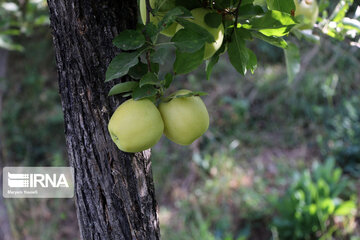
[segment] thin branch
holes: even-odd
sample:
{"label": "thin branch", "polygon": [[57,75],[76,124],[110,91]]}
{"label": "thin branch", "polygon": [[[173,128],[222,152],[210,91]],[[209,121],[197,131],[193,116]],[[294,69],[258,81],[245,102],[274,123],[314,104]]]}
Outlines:
{"label": "thin branch", "polygon": [[239,9],[242,2],[242,0],[239,0],[237,7],[234,13],[235,14],[234,29],[233,27],[231,35],[234,33],[235,29],[236,28],[237,28],[238,21]]}
{"label": "thin branch", "polygon": [[240,6],[242,2],[242,0],[239,0],[239,2],[235,11],[235,20],[234,27],[237,27],[238,20],[239,10]]}
{"label": "thin branch", "polygon": [[[146,24],[149,24],[150,22],[150,13],[152,13],[152,9],[153,10],[150,4],[150,0],[146,0],[145,3],[146,1]],[[146,57],[147,63],[148,71],[151,72],[151,66],[150,55],[150,51],[149,49],[146,53]],[[150,37],[146,35],[146,39],[148,42],[152,42],[151,41]]]}
{"label": "thin branch", "polygon": [[147,0],[145,1],[146,5],[146,23],[147,25],[150,21],[150,12],[151,14],[153,10],[150,4],[150,0]]}

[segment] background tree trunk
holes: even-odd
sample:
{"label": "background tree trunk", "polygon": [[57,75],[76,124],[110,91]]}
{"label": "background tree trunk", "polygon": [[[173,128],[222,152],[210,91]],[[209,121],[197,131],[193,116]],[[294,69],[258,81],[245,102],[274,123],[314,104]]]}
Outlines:
{"label": "background tree trunk", "polygon": [[3,150],[3,134],[2,129],[3,131],[2,124],[2,104],[3,96],[5,89],[5,81],[7,66],[8,54],[8,50],[2,49],[0,47],[0,240],[12,240],[12,235],[8,216],[7,211],[4,200],[2,196],[2,184],[3,186],[2,177],[2,169],[5,165],[5,158]]}
{"label": "background tree trunk", "polygon": [[64,115],[66,140],[70,165],[74,167],[76,184],[75,189],[77,213],[80,230],[82,238],[87,240],[96,239],[160,239],[159,225],[151,167],[150,156],[150,151],[134,154],[126,154],[118,150],[108,134],[107,126],[110,116],[123,99],[115,99],[106,95],[113,84],[104,83],[106,68],[115,54],[116,49],[112,46],[112,39],[121,31],[127,28],[134,28],[137,22],[137,0],[131,0],[48,0],[53,38],[55,49],[61,99]]}

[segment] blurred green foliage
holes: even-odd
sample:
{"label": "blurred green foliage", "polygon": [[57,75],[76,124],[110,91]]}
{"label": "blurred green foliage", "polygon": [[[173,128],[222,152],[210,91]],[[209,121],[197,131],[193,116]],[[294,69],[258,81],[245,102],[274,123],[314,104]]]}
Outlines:
{"label": "blurred green foliage", "polygon": [[340,168],[335,168],[335,161],[329,160],[323,164],[314,164],[312,173],[307,170],[302,173],[298,174],[297,178],[283,197],[275,204],[279,214],[272,220],[274,225],[279,239],[333,239],[332,236],[346,237],[348,231],[352,232],[351,223],[355,221],[357,198],[347,180],[342,177],[342,172]]}
{"label": "blurred green foliage", "polygon": [[9,61],[10,67],[6,81],[2,115],[1,116],[4,128],[4,152],[8,163],[30,166],[37,165],[65,165],[65,140],[63,130],[63,117],[57,87],[57,83],[51,39],[51,37],[46,28],[31,37],[18,41],[26,50],[22,53],[11,53]]}
{"label": "blurred green foliage", "polygon": [[0,1],[0,48],[4,48],[10,50],[24,51],[23,46],[16,42],[12,39],[17,36],[24,35],[29,36],[34,33],[35,28],[43,25],[47,25],[49,21],[47,13],[47,6],[45,0],[14,1],[8,0],[10,1]]}
{"label": "blurred green foliage", "polygon": [[360,177],[360,98],[354,96],[354,97],[342,101],[340,105],[334,110],[332,116],[326,120],[326,130],[324,134],[318,136],[318,141],[321,147],[322,153],[326,158],[327,157],[336,159],[337,163],[342,167],[345,172],[349,173],[355,177]]}

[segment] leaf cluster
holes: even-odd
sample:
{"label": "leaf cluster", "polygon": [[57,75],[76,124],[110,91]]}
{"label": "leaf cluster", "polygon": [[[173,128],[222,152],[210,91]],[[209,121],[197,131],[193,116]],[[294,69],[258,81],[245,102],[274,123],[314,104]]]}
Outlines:
{"label": "leaf cluster", "polygon": [[[223,53],[227,52],[230,62],[239,73],[244,75],[248,72],[252,73],[256,70],[258,58],[252,50],[247,47],[247,43],[257,39],[284,49],[289,79],[291,81],[300,70],[300,52],[296,44],[286,42],[287,36],[292,32],[297,38],[316,39],[315,35],[303,32],[294,27],[299,23],[299,18],[294,18],[295,4],[293,0],[224,0],[206,1],[174,0],[176,7],[166,12],[159,13],[159,8],[149,9],[148,14],[161,17],[158,23],[148,22],[134,30],[126,30],[120,33],[114,40],[114,45],[123,51],[111,61],[106,74],[106,82],[129,74],[134,80],[130,88],[128,84],[119,83],[111,90],[109,95],[120,94],[138,99],[144,98],[157,99],[161,98],[165,91],[170,85],[175,76],[188,73],[198,68],[205,62],[205,68],[207,79],[209,80],[213,69]],[[204,59],[205,46],[215,41],[214,36],[206,29],[189,20],[193,18],[191,10],[199,7],[213,10],[205,15],[204,20],[208,28],[217,28],[221,23],[225,30],[222,45],[210,59]],[[346,30],[359,31],[358,21],[348,20],[345,16],[353,0],[340,1],[345,5],[337,7],[329,19],[341,26]],[[169,51],[175,51],[176,58],[171,71],[166,74],[164,79],[159,79],[159,70],[161,66],[168,63],[167,59]],[[158,37],[161,32],[173,24],[180,25],[173,37],[169,38],[167,42],[158,43]],[[326,1],[322,0],[319,4],[325,15]],[[333,33],[333,37],[341,39],[341,35]],[[169,0],[158,0],[160,3],[155,6],[161,6],[161,2]],[[329,29],[326,34],[332,35]],[[328,23],[327,28],[332,24]]]}

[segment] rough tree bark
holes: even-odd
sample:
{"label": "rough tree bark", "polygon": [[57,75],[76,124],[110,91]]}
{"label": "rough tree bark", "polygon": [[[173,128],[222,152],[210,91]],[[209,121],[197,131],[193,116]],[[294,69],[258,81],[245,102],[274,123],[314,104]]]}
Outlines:
{"label": "rough tree bark", "polygon": [[150,151],[134,154],[126,154],[118,150],[108,134],[107,126],[110,116],[123,99],[117,99],[106,96],[112,84],[104,83],[106,69],[116,50],[112,45],[112,39],[122,30],[135,27],[137,20],[137,0],[48,0],[53,38],[55,48],[59,82],[59,86],[65,123],[65,133],[70,165],[75,168],[75,192],[78,221],[82,238],[87,240],[98,239],[106,240],[111,239],[160,239],[159,225],[150,160]]}

